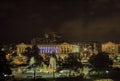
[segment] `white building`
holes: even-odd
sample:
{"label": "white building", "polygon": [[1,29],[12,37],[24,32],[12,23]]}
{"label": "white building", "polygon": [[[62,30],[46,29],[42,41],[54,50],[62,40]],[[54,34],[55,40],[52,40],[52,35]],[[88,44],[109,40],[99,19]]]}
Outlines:
{"label": "white building", "polygon": [[[72,44],[64,42],[65,43],[57,44],[44,44],[38,45],[39,51],[40,49],[40,54],[52,54],[53,53],[58,54],[62,54],[75,53],[79,53],[80,52],[79,49],[79,45]],[[17,53],[20,54],[24,53],[25,52],[25,48],[30,47],[31,49],[32,45],[28,44],[21,43],[17,45]]]}

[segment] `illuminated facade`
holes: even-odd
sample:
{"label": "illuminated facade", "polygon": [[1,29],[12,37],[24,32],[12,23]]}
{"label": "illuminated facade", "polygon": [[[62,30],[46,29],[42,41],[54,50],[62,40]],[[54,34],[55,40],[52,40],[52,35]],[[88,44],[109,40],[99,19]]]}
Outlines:
{"label": "illuminated facade", "polygon": [[106,42],[108,43],[103,43],[102,46],[102,51],[105,52],[109,53],[111,57],[114,57],[120,53],[119,49],[120,51],[120,44],[118,44],[111,42]]}
{"label": "illuminated facade", "polygon": [[[79,50],[79,46],[77,45],[67,43],[64,43],[60,44],[46,44],[42,45],[44,44],[38,45],[39,51],[40,49],[39,53],[42,54],[52,54],[53,53],[58,54],[62,54],[75,53],[79,53],[80,51]],[[19,54],[23,54],[21,53],[25,52],[25,48],[30,47],[32,47],[32,45],[29,45],[22,43],[18,45],[17,46],[17,53]]]}
{"label": "illuminated facade", "polygon": [[59,47],[58,46],[54,46],[48,45],[47,46],[45,45],[41,46],[43,45],[39,45],[38,47],[40,51],[40,54],[50,54],[55,53],[56,55],[59,51]]}
{"label": "illuminated facade", "polygon": [[118,53],[118,44],[112,43],[113,42],[108,42],[103,44],[102,45],[102,50],[103,52],[112,53]]}
{"label": "illuminated facade", "polygon": [[25,48],[30,47],[31,47],[31,45],[23,44],[25,43],[21,43],[15,46],[17,46],[17,53],[18,55],[24,53],[25,52]]}

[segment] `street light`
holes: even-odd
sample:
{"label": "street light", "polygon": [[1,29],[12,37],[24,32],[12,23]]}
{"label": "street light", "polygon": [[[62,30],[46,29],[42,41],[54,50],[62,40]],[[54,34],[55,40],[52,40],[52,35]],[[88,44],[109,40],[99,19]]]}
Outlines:
{"label": "street light", "polygon": [[107,77],[107,81],[108,81],[108,75],[109,71],[108,70],[106,71]]}

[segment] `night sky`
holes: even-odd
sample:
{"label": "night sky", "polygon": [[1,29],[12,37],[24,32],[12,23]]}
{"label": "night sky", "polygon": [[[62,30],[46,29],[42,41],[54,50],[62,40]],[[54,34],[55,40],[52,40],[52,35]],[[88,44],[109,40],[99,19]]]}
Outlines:
{"label": "night sky", "polygon": [[64,38],[65,40],[70,41],[75,41],[79,42],[84,41],[116,41],[120,42],[120,28],[119,30],[120,24],[120,0],[42,0],[4,0],[0,2],[0,43],[4,43],[15,42],[15,43],[26,42],[30,43],[31,39],[39,35],[42,36],[44,32],[56,32]]}

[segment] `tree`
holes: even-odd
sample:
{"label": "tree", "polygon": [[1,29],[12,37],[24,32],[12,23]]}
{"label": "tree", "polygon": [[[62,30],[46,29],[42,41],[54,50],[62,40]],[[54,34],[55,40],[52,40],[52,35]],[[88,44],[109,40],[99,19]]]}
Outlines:
{"label": "tree", "polygon": [[93,67],[94,68],[90,71],[94,71],[98,72],[98,76],[100,73],[100,72],[104,71],[103,72],[109,71],[112,66],[113,62],[109,57],[108,53],[102,52],[100,52],[96,55],[92,54],[94,55],[91,56],[89,61],[90,63]]}
{"label": "tree", "polygon": [[36,63],[34,64],[39,65],[40,65],[43,60],[43,59],[39,54],[39,47],[38,49],[37,45],[33,45],[31,51],[30,55],[32,55],[29,57],[34,57],[35,59],[35,60]]}
{"label": "tree", "polygon": [[109,73],[108,76],[114,80],[115,81],[119,81],[120,79],[120,68],[116,67],[114,68],[112,68]]}
{"label": "tree", "polygon": [[92,65],[94,70],[109,70],[111,67],[113,63],[111,59],[109,58],[108,54],[104,52],[101,52],[96,55],[93,55],[91,56],[89,61],[91,65]]}
{"label": "tree", "polygon": [[68,68],[70,72],[70,76],[71,74],[71,70],[77,71],[79,68],[83,68],[82,63],[81,63],[79,58],[74,55],[74,54],[71,53],[67,55],[69,56],[66,58],[66,61],[63,66],[64,68]]}
{"label": "tree", "polygon": [[28,48],[25,48],[25,52],[21,54],[29,58],[30,59],[32,55],[31,56],[31,51],[32,51],[30,47],[26,47]]}
{"label": "tree", "polygon": [[10,75],[8,74],[12,74],[12,71],[11,71],[9,63],[7,61],[6,56],[5,58],[6,53],[5,52],[0,50],[0,75],[6,74]]}

